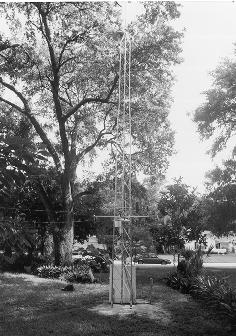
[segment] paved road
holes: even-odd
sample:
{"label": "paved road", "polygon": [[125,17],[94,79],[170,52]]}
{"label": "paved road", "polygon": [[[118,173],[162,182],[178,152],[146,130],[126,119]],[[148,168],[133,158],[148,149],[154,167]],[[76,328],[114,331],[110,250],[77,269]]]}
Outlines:
{"label": "paved road", "polygon": [[203,266],[206,268],[236,268],[236,263],[214,263],[206,262],[208,263],[204,263]]}
{"label": "paved road", "polygon": [[[203,264],[203,267],[208,268],[236,268],[236,263],[210,263],[208,262]],[[159,264],[136,264],[136,269],[151,268],[168,268],[166,269],[173,268],[174,266],[174,264],[163,265]]]}

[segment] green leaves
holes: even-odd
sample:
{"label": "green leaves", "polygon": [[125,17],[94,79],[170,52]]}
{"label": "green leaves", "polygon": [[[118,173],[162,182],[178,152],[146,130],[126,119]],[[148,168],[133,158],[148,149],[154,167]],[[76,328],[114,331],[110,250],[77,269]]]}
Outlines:
{"label": "green leaves", "polygon": [[[11,46],[16,39],[20,46],[0,51],[2,80],[0,82],[0,107],[7,117],[11,116],[12,125],[4,125],[6,130],[2,139],[6,139],[10,128],[16,124],[19,115],[23,115],[32,128],[25,123],[19,127],[20,133],[13,132],[9,134],[25,139],[28,137],[34,141],[41,141],[44,145],[37,146],[15,137],[12,142],[4,143],[3,156],[6,166],[17,172],[23,172],[30,180],[35,178],[40,185],[41,167],[46,163],[50,153],[57,177],[60,182],[60,205],[64,205],[65,217],[71,223],[65,221],[66,233],[70,227],[72,233],[73,218],[65,213],[73,208],[72,192],[75,183],[77,165],[88,158],[94,160],[96,148],[103,149],[115,140],[118,95],[119,47],[112,37],[120,28],[120,10],[110,2],[31,3],[1,3],[2,13],[12,33],[8,40]],[[173,153],[173,136],[168,119],[168,114],[171,100],[170,89],[173,82],[172,66],[179,63],[180,43],[182,35],[171,28],[168,21],[179,17],[175,3],[168,4],[164,2],[147,2],[144,6],[144,13],[126,29],[134,43],[132,47],[131,87],[132,132],[133,148],[137,149],[133,156],[134,168],[154,176],[164,173],[168,165],[167,157]],[[59,256],[61,252],[72,241],[65,242],[59,238],[61,246],[55,254]],[[46,190],[41,189],[41,195],[47,208],[49,198]],[[9,100],[5,99],[5,90],[10,90]],[[57,217],[51,212],[50,218]]]}
{"label": "green leaves", "polygon": [[225,59],[215,70],[210,73],[213,81],[213,88],[204,92],[206,99],[205,103],[198,107],[194,113],[193,120],[197,123],[198,131],[203,139],[213,138],[213,144],[210,153],[213,157],[220,151],[224,149],[229,139],[235,134],[236,108],[236,64],[234,60]]}
{"label": "green leaves", "polygon": [[217,309],[231,320],[233,326],[235,327],[236,315],[236,289],[231,287],[228,283],[226,279],[222,279],[217,277],[211,277],[202,275],[196,278],[192,285],[191,290],[192,295],[198,299],[202,300],[203,302],[216,309]]}
{"label": "green leaves", "polygon": [[[203,217],[201,201],[193,188],[191,191],[190,187],[185,184],[183,184],[181,178],[174,181],[175,183],[171,185],[166,186],[166,191],[161,192],[161,196],[158,204],[158,208],[168,213],[171,218],[172,225],[175,230],[183,237],[187,234],[187,236],[191,236],[191,239],[198,239],[201,229]],[[188,229],[191,232],[187,232]]]}
{"label": "green leaves", "polygon": [[206,222],[209,229],[217,235],[228,234],[232,231],[235,231],[236,205],[236,173],[235,166],[236,164],[234,160],[231,159],[223,162],[223,167],[217,167],[211,171],[208,172],[206,176],[206,185],[208,188],[208,193],[205,198],[204,203],[205,212],[206,216]]}
{"label": "green leaves", "polygon": [[35,244],[34,240],[33,231],[28,230],[28,226],[27,228],[24,222],[23,224],[16,216],[14,219],[10,217],[4,216],[1,212],[0,217],[0,241],[5,253],[3,257],[6,262],[13,263],[12,255],[13,251],[17,256],[27,250],[27,248],[32,248]]}

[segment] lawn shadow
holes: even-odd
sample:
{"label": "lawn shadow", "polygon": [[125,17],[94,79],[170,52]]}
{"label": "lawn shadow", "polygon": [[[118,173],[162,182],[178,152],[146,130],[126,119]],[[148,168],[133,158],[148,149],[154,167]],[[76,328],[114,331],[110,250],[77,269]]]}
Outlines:
{"label": "lawn shadow", "polygon": [[[147,296],[149,286],[143,282],[139,286],[137,293],[142,293],[141,304],[136,304],[131,311],[128,306],[111,308],[108,302],[108,283],[102,284],[75,284],[75,292],[66,292],[60,291],[66,283],[56,280],[43,279],[28,275],[0,274],[1,285],[0,290],[2,304],[0,308],[0,334],[6,336],[33,336],[54,335],[61,336],[68,335],[72,336],[115,335],[125,335],[150,336],[154,335],[167,336],[188,336],[227,335],[223,327],[209,311],[201,308],[199,304],[193,301],[191,297],[175,291],[161,283],[159,278],[154,280],[153,305],[143,303]],[[116,311],[118,310],[123,310],[122,314]]]}

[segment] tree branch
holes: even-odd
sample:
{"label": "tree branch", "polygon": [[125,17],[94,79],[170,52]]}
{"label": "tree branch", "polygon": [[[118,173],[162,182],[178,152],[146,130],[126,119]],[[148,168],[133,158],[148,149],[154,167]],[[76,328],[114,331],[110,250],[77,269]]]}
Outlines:
{"label": "tree branch", "polygon": [[44,29],[44,33],[48,47],[51,63],[53,75],[53,79],[54,80],[50,81],[52,89],[53,97],[57,118],[59,125],[59,130],[62,144],[62,148],[65,158],[66,162],[69,155],[69,148],[68,141],[66,133],[65,125],[65,121],[63,120],[62,119],[62,109],[59,97],[59,77],[58,73],[60,68],[59,64],[57,63],[55,54],[51,41],[51,36],[50,31],[47,20],[47,13],[44,12],[42,8],[42,4],[40,3],[35,3],[40,15],[40,19],[42,20],[42,25]]}
{"label": "tree branch", "polygon": [[17,97],[21,100],[24,106],[29,104],[26,103],[28,102],[27,101],[22,94],[22,93],[15,89],[15,87],[8,83],[4,81],[3,80],[0,76],[0,84],[1,84],[5,87],[9,89],[11,91],[15,93]]}
{"label": "tree branch", "polygon": [[112,86],[106,98],[98,98],[100,97],[94,98],[86,98],[81,101],[71,109],[69,109],[67,113],[63,116],[62,117],[63,121],[65,121],[72,115],[81,107],[89,103],[111,103],[109,100],[111,96],[114,91],[119,78],[119,77],[120,76],[116,75]]}
{"label": "tree branch", "polygon": [[78,193],[74,195],[74,198],[81,197],[87,195],[91,195],[95,193],[95,189],[91,190],[89,190],[81,192]]}
{"label": "tree branch", "polygon": [[92,144],[88,146],[82,151],[77,155],[76,160],[77,165],[81,159],[94,148],[95,148],[98,143],[104,135],[111,134],[110,132],[104,132],[104,130],[101,130],[99,133],[99,134],[96,140]]}
{"label": "tree branch", "polygon": [[0,44],[0,51],[3,51],[8,49],[15,48],[21,45],[19,44],[8,45]]}
{"label": "tree branch", "polygon": [[47,148],[50,154],[51,154],[57,169],[61,173],[62,169],[59,157],[52,144],[48,138],[46,134],[39,123],[36,119],[31,113],[31,112],[30,108],[26,99],[22,94],[22,93],[15,89],[15,87],[5,82],[0,77],[0,84],[7,88],[12,92],[16,94],[16,95],[21,101],[23,103],[24,109],[19,107],[19,106],[1,97],[0,96],[0,100],[4,102],[10,106],[15,108],[24,115],[28,118],[34,127],[37,133],[40,137],[45,145],[47,145]]}
{"label": "tree branch", "polygon": [[23,113],[23,109],[21,108],[17,105],[1,97],[0,96],[0,101],[1,101],[9,105],[17,110],[22,113]]}

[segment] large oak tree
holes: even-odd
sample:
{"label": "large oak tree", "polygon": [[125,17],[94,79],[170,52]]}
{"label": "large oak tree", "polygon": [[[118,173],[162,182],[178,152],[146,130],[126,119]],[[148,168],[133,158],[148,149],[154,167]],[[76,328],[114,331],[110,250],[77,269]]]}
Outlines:
{"label": "large oak tree", "polygon": [[[71,260],[71,254],[73,239],[74,210],[73,205],[75,194],[76,169],[88,156],[92,159],[95,155],[95,148],[105,148],[108,143],[114,144],[116,124],[117,94],[119,54],[117,42],[113,38],[114,33],[120,29],[119,8],[112,2],[36,3],[1,3],[1,16],[5,18],[9,31],[6,36],[2,31],[0,43],[0,94],[1,112],[9,117],[19,114],[24,115],[32,125],[34,130],[34,141],[45,147],[50,156],[49,164],[54,166],[60,182],[61,194],[61,212],[56,212],[38,176],[32,171],[50,223],[54,243],[55,263]],[[153,174],[163,173],[168,164],[167,157],[172,154],[173,137],[168,120],[168,113],[170,105],[170,90],[174,79],[170,68],[181,61],[178,57],[181,34],[177,32],[169,25],[169,21],[180,17],[176,4],[172,2],[144,2],[144,13],[127,29],[133,41],[131,77],[132,85],[132,130],[133,140],[137,151],[134,156],[137,169]],[[30,163],[26,173],[30,175]]]}

